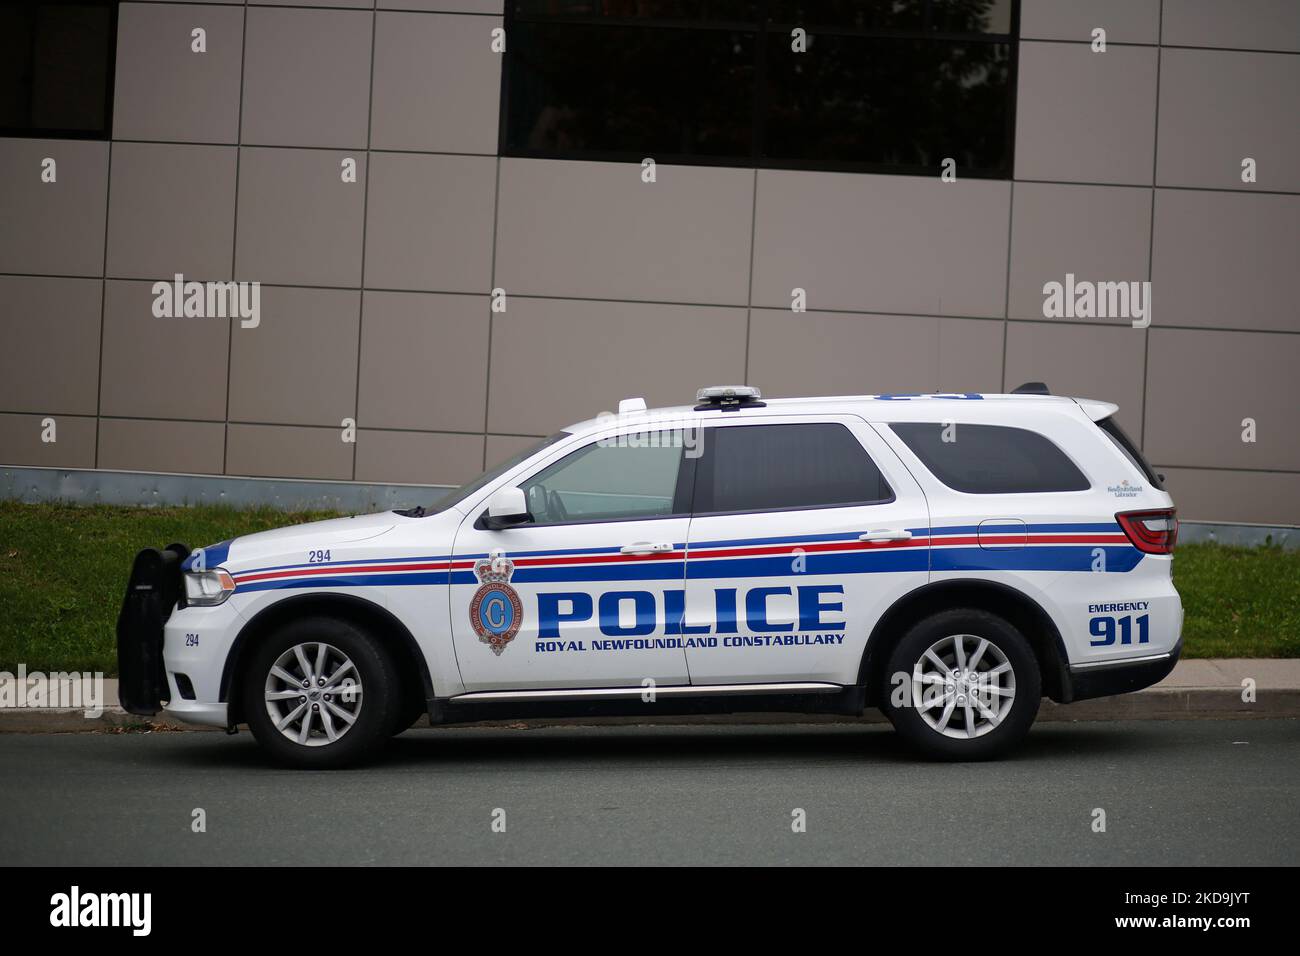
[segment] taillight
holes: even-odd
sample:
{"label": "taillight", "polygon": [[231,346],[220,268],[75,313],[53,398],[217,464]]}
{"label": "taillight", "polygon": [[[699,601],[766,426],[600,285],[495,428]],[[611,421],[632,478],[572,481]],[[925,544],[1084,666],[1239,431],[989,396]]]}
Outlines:
{"label": "taillight", "polygon": [[1160,554],[1171,554],[1176,544],[1178,525],[1175,509],[1161,509],[1163,510],[1129,512],[1116,514],[1116,519],[1134,546],[1145,553]]}

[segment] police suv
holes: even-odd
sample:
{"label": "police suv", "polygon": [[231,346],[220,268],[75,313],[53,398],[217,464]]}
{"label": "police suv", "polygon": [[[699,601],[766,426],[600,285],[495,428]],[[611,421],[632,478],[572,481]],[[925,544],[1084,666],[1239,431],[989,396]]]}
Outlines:
{"label": "police suv", "polygon": [[1181,654],[1182,607],[1170,576],[1177,526],[1172,500],[1105,402],[1053,396],[1033,382],[1009,394],[906,394],[763,400],[755,387],[702,388],[694,406],[649,411],[640,399],[542,440],[429,507],[322,521],[241,537],[193,551],[179,544],[137,555],[118,626],[121,703],[128,710],[228,728],[246,722],[260,744],[282,763],[318,768],[355,762],[426,714],[436,724],[489,719],[610,714],[644,716],[770,710],[856,715],[877,706],[921,753],[950,760],[998,756],[1026,735],[1044,694],[1060,703],[1136,690],[1164,678]]}

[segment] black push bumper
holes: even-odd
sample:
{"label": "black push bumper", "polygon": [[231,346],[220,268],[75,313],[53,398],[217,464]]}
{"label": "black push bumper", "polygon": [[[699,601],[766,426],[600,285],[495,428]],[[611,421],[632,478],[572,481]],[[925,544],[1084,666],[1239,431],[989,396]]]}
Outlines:
{"label": "black push bumper", "polygon": [[151,548],[140,551],[134,560],[124,600],[117,622],[117,645],[120,705],[129,713],[145,716],[157,714],[170,695],[163,662],[163,628],[181,594],[181,565],[191,551],[183,544],[173,544],[161,551]]}
{"label": "black push bumper", "polygon": [[1071,667],[1070,673],[1072,695],[1070,701],[1076,701],[1131,692],[1153,685],[1166,677],[1173,669],[1180,658],[1183,644],[1181,638],[1170,653],[1148,660],[1110,663],[1093,667]]}

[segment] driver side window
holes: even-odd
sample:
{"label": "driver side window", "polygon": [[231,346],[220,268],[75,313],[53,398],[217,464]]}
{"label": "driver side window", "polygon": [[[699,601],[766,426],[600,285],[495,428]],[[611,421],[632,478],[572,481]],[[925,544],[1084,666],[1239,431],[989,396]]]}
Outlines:
{"label": "driver side window", "polygon": [[536,523],[545,524],[637,519],[672,515],[682,469],[683,451],[680,432],[664,431],[619,436],[594,442],[570,454],[522,483],[529,510]]}

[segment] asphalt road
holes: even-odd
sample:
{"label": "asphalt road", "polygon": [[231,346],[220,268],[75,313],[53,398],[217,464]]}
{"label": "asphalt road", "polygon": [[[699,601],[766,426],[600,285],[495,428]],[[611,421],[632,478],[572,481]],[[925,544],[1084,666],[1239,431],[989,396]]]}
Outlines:
{"label": "asphalt road", "polygon": [[[358,771],[305,773],[270,768],[247,733],[234,738],[214,733],[0,735],[0,864],[409,864],[732,863],[1253,865],[1300,863],[1300,720],[1040,724],[1016,758],[993,764],[943,765],[914,762],[888,727],[837,725],[416,729],[395,740],[384,762]],[[191,832],[195,807],[206,811],[206,833]],[[806,832],[791,831],[795,808],[806,812]],[[1094,809],[1105,810],[1106,832],[1093,832]],[[492,831],[496,809],[504,810],[505,833]]]}

